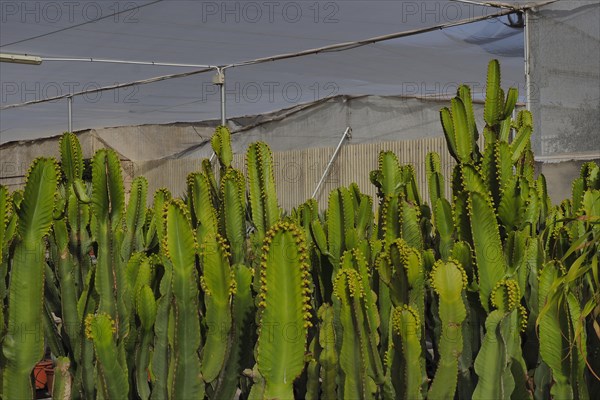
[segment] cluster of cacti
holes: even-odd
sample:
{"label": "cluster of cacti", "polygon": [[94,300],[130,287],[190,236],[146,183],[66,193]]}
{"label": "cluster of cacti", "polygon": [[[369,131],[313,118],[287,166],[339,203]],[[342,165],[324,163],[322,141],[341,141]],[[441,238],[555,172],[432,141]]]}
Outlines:
{"label": "cluster of cacti", "polygon": [[370,179],[377,188],[378,206],[354,184],[332,190],[324,215],[313,198],[285,215],[278,205],[271,152],[265,143],[253,143],[247,151],[246,174],[232,167],[231,137],[228,129],[219,126],[211,142],[220,168],[205,160],[201,170],[188,175],[186,193],[178,200],[165,189],[158,190],[147,208],[147,181],[140,176],[133,181],[127,202],[118,157],[112,150],[99,150],[91,160],[92,181],[83,181],[83,155],[75,135],[68,133],[60,140],[60,164],[51,159],[37,159],[28,174],[24,192],[0,188],[0,393],[2,399],[33,398],[32,371],[47,346],[56,360],[54,398],[204,399],[373,398],[387,399],[450,398],[597,398],[600,394],[600,245],[600,167],[587,162],[573,185],[572,198],[552,207],[543,176],[535,177],[530,141],[533,117],[525,110],[512,117],[518,95],[512,88],[506,96],[500,86],[499,64],[493,60],[489,66],[483,130],[485,145],[480,149],[469,87],[461,86],[450,107],[440,112],[449,151],[457,163],[450,178],[452,197],[447,199],[439,154],[426,155],[427,197],[420,194],[412,165],[401,166],[393,152],[382,152]]}

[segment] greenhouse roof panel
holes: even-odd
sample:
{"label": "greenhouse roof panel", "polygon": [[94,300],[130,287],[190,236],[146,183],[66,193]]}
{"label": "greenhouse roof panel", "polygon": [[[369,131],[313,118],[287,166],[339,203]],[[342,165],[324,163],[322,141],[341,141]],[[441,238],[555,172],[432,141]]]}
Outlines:
{"label": "greenhouse roof panel", "polygon": [[[204,65],[226,65],[394,33],[438,26],[497,13],[497,8],[452,1],[274,1],[264,2],[218,1],[165,1],[97,1],[55,2],[29,1],[5,1],[1,2],[0,51],[4,53],[37,55],[44,59],[41,65],[0,64],[1,97],[0,142],[53,135],[67,129],[67,102],[65,98],[51,102],[16,108],[4,107],[96,88],[200,69],[193,67],[158,66],[67,61],[49,61],[49,58],[85,58]],[[499,58],[502,64],[504,86],[518,86],[524,93],[523,28],[510,26],[507,16],[351,49],[254,65],[240,66],[226,70],[227,117],[265,113],[339,94],[449,95],[460,82],[471,82],[476,96],[483,91],[485,66],[491,58]],[[212,84],[213,71],[192,76],[75,97],[73,103],[73,130],[108,126],[218,119],[220,114],[218,87]]]}

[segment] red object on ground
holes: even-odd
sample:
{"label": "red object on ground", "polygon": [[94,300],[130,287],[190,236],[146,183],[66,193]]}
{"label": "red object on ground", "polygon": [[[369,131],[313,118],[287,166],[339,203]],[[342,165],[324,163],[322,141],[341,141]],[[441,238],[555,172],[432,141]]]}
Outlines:
{"label": "red object on ground", "polygon": [[46,388],[50,393],[52,389],[53,378],[54,374],[53,366],[53,362],[50,360],[43,360],[38,363],[34,368],[33,372],[35,381],[35,389],[42,389]]}

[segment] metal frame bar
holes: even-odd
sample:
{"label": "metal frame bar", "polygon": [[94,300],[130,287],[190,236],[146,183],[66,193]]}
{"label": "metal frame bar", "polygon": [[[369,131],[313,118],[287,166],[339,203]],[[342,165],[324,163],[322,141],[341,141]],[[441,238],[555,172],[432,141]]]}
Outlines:
{"label": "metal frame bar", "polygon": [[348,126],[344,132],[333,154],[328,163],[324,172],[313,193],[311,197],[314,199],[315,198],[325,179],[328,175],[331,167],[332,167],[333,163],[337,157],[340,150],[346,138],[351,139],[351,133],[352,129]]}
{"label": "metal frame bar", "polygon": [[224,126],[226,125],[226,98],[225,87],[226,83],[225,74],[225,70],[219,67],[217,70],[218,76],[220,83],[219,82],[220,90],[220,99],[221,107],[220,111],[221,115],[221,125]]}
{"label": "metal frame bar", "polygon": [[67,96],[68,106],[68,132],[72,132],[72,110],[73,96],[69,96],[68,98]]}
{"label": "metal frame bar", "polygon": [[526,109],[531,111],[531,78],[530,74],[531,70],[530,63],[530,21],[531,21],[529,9],[525,9],[524,12],[525,16],[524,39],[524,56],[525,60],[524,60],[526,87]]}
{"label": "metal frame bar", "polygon": [[89,57],[79,58],[48,57],[42,57],[39,59],[43,62],[50,62],[54,61],[59,62],[88,62],[103,63],[124,64],[143,65],[156,66],[179,67],[204,68],[216,68],[216,66],[197,64],[168,63],[163,62],[145,61],[118,60],[116,59],[102,59]]}

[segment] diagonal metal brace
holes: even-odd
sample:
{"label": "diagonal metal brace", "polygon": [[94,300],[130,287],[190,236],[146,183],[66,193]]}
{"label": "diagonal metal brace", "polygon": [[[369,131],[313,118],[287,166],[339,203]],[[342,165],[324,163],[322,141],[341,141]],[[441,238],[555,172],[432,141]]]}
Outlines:
{"label": "diagonal metal brace", "polygon": [[334,162],[337,157],[340,150],[346,139],[350,139],[352,130],[351,127],[347,127],[343,134],[341,139],[327,165],[326,168],[311,197],[315,198],[321,186],[325,179],[328,175],[331,168]]}

